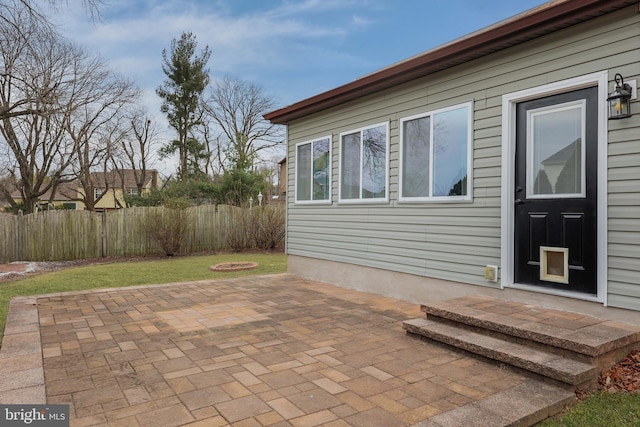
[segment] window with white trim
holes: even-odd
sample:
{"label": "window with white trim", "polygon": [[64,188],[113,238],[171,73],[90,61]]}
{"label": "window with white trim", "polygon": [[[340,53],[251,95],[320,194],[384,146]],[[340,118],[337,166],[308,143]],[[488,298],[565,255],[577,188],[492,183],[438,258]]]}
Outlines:
{"label": "window with white trim", "polygon": [[472,102],[401,119],[400,124],[400,190],[399,201],[471,200],[472,146]]}
{"label": "window with white trim", "polygon": [[367,202],[388,200],[389,124],[385,123],[353,131],[342,133],[340,137],[340,188],[339,201],[344,202],[352,202],[363,201]]}
{"label": "window with white trim", "polygon": [[316,140],[300,143],[296,145],[296,170],[295,193],[295,201],[301,203],[322,202],[326,203],[330,202],[331,196],[331,136],[327,136]]}

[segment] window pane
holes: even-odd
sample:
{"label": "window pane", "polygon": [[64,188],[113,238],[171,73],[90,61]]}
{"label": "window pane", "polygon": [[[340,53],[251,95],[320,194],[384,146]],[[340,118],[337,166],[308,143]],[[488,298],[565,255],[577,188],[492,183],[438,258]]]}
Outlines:
{"label": "window pane", "polygon": [[330,182],[329,184],[330,160],[329,153],[330,143],[329,139],[325,139],[314,142],[313,147],[313,200],[328,200],[329,196]]}
{"label": "window pane", "polygon": [[582,118],[581,105],[571,108],[537,113],[532,116],[533,124],[533,155],[532,164],[534,181],[533,182],[533,194],[539,195],[550,194],[577,194],[582,193]]}
{"label": "window pane", "polygon": [[436,114],[434,118],[434,141],[433,154],[434,158],[433,191],[432,196],[458,196],[467,195],[467,170],[468,136],[468,109],[467,107]]}
{"label": "window pane", "polygon": [[429,197],[429,173],[430,139],[430,117],[425,117],[417,119],[403,122],[403,154],[402,193],[403,197]]}
{"label": "window pane", "polygon": [[360,196],[360,132],[342,136],[341,169],[341,198],[346,199],[358,199]]}
{"label": "window pane", "polygon": [[382,126],[375,128],[367,129],[363,131],[364,144],[363,151],[362,196],[364,198],[384,198],[386,194],[386,126]]}
{"label": "window pane", "polygon": [[298,163],[297,170],[296,185],[297,183],[296,192],[297,190],[296,200],[304,201],[305,200],[311,200],[311,144],[298,145],[298,150],[296,158]]}

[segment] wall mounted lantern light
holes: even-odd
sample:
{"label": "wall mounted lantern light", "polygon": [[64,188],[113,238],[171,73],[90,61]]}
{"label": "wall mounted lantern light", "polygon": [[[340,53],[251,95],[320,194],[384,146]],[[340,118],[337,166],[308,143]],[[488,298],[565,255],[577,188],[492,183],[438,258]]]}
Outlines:
{"label": "wall mounted lantern light", "polygon": [[616,86],[613,92],[610,93],[607,99],[609,114],[608,118],[611,120],[626,118],[631,116],[630,107],[630,102],[632,94],[632,89],[630,85],[625,83],[621,74],[617,73],[615,77]]}

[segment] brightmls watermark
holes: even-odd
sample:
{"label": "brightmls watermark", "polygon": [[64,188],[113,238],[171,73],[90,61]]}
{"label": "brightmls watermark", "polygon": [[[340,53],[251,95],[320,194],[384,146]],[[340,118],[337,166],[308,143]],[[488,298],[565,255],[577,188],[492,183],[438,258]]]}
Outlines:
{"label": "brightmls watermark", "polygon": [[4,405],[0,405],[0,427],[26,426],[47,427],[69,427],[69,405],[64,404],[42,405],[22,405],[18,404]]}

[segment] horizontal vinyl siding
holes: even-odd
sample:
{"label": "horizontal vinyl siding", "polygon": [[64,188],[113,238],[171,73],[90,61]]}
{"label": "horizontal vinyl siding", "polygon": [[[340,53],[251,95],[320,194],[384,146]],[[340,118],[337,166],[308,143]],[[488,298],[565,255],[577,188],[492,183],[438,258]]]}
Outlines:
{"label": "horizontal vinyl siding", "polygon": [[640,310],[640,119],[640,115],[624,120],[625,129],[616,130],[622,123],[610,123],[608,154],[609,177],[608,190],[608,280],[608,305],[628,309]]}
{"label": "horizontal vinyl siding", "polygon": [[[484,265],[500,265],[501,142],[502,94],[521,90],[608,69],[611,81],[616,72],[622,73],[626,80],[640,78],[640,22],[634,6],[608,15],[433,75],[389,89],[289,123],[288,202],[287,251],[291,254],[354,264],[473,284],[495,286],[483,280]],[[399,147],[399,119],[474,100],[473,125],[473,201],[457,203],[403,203],[398,201]],[[609,301],[609,305],[640,309],[640,261],[640,235],[640,151],[638,122],[639,116],[609,125]],[[388,122],[390,131],[389,203],[347,205],[338,203],[339,165],[339,133],[383,122]],[[332,205],[294,205],[295,143],[333,134]]]}
{"label": "horizontal vinyl siding", "polygon": [[[608,305],[628,309],[640,310],[640,134],[640,115],[618,121],[610,121],[608,129],[608,294]],[[617,66],[610,71],[610,80],[616,72],[621,73],[627,81],[640,78],[640,40],[639,21],[637,13],[629,18],[629,26],[625,26],[620,37],[626,49],[609,58]],[[633,112],[640,113],[637,100],[632,106]]]}

